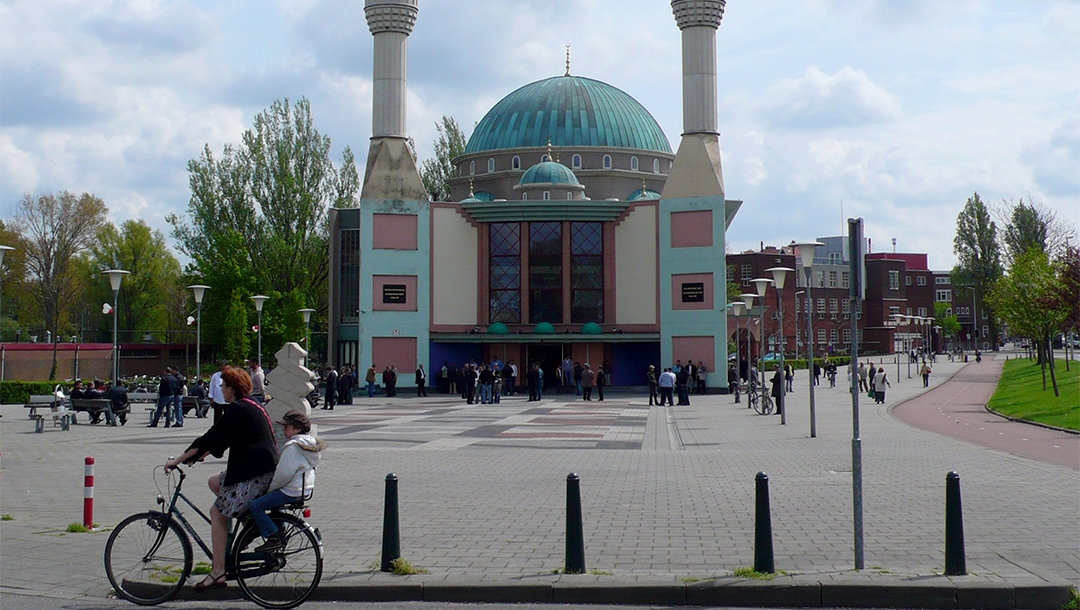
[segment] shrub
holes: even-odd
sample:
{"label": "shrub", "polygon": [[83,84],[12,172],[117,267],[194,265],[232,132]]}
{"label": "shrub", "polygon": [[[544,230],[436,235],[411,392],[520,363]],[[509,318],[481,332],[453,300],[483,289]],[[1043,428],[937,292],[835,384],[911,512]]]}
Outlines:
{"label": "shrub", "polygon": [[44,395],[53,393],[56,383],[51,381],[4,381],[0,383],[0,404],[24,404],[28,402],[31,395]]}

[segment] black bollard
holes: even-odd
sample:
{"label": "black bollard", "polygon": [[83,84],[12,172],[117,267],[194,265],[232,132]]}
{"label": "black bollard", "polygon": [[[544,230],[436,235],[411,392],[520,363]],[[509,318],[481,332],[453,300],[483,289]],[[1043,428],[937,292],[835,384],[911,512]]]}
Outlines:
{"label": "black bollard", "polygon": [[945,550],[945,576],[967,575],[966,564],[962,508],[959,473],[952,471],[946,476]]}
{"label": "black bollard", "polygon": [[760,471],[755,477],[756,483],[755,539],[754,564],[754,571],[761,573],[767,573],[771,574],[775,572],[768,484],[768,476]]}
{"label": "black bollard", "polygon": [[581,574],[586,571],[584,538],[580,488],[580,479],[576,473],[570,473],[567,477],[567,511],[565,572],[572,574]]}
{"label": "black bollard", "polygon": [[401,557],[399,529],[398,496],[398,478],[393,472],[385,476],[386,487],[384,507],[384,517],[381,562],[380,570],[384,572],[394,572],[393,562]]}

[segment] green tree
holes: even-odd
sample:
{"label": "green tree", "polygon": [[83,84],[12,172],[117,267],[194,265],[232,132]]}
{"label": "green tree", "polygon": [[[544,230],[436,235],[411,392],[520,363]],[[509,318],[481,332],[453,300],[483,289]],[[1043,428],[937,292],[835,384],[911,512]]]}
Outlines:
{"label": "green tree", "polygon": [[28,335],[29,328],[36,325],[40,327],[40,319],[29,297],[26,285],[26,249],[20,234],[10,225],[0,219],[0,245],[15,248],[5,253],[0,268],[0,290],[2,294],[0,305],[0,341],[15,341],[17,337],[22,337],[24,341]]}
{"label": "green tree", "polygon": [[25,248],[26,275],[24,284],[39,312],[42,326],[39,332],[50,331],[56,338],[71,331],[70,316],[85,287],[77,276],[74,262],[79,255],[89,249],[106,221],[107,209],[102,200],[88,193],[77,195],[63,190],[59,195],[49,194],[34,196],[26,193],[19,201],[13,229],[19,234],[21,247]]}
{"label": "green tree", "polygon": [[183,290],[181,283],[181,268],[161,232],[151,229],[142,219],[126,221],[118,227],[110,223],[103,226],[96,240],[85,256],[87,294],[89,303],[112,302],[111,287],[101,272],[107,269],[124,269],[131,273],[123,279],[119,293],[118,327],[127,333],[119,337],[121,341],[139,341],[148,333],[160,342],[170,342],[170,331],[185,330],[183,325],[173,325],[182,319],[184,304],[180,303],[180,312],[176,311],[175,293]]}
{"label": "green tree", "polygon": [[961,328],[959,321],[956,315],[951,313],[948,303],[939,302],[935,304],[935,325],[941,327],[943,336],[949,338],[957,336]]}
{"label": "green tree", "polygon": [[206,146],[200,158],[189,161],[189,180],[192,194],[186,216],[168,216],[179,250],[193,260],[186,272],[192,279],[222,292],[221,298],[209,298],[204,305],[204,337],[223,337],[223,320],[237,290],[250,309],[249,295],[261,294],[271,297],[263,313],[264,352],[273,354],[283,340],[283,320],[294,313],[286,311],[282,296],[295,293],[305,306],[317,309],[316,316],[325,315],[329,265],[328,242],[328,208],[356,207],[360,182],[351,150],[347,146],[337,167],[330,159],[331,139],[315,129],[308,100],[302,99],[291,107],[288,100],[278,101],[255,117],[253,127],[244,132],[240,146],[226,145],[219,159]]}
{"label": "green tree", "polygon": [[1062,254],[1068,246],[1069,242],[1076,240],[1075,228],[1068,223],[1058,219],[1056,212],[1039,203],[1035,203],[1029,193],[1027,203],[1022,198],[1017,202],[1003,200],[996,211],[996,215],[1004,228],[1001,237],[1006,257],[1010,261],[1020,254],[1033,247],[1046,252],[1054,256]]}
{"label": "green tree", "polygon": [[438,136],[433,145],[434,157],[423,161],[420,168],[420,174],[424,185],[432,201],[449,201],[451,195],[448,181],[455,176],[455,169],[452,160],[464,153],[467,142],[466,137],[454,119],[450,117],[443,116],[440,122],[436,123]]}
{"label": "green tree", "polygon": [[[1060,259],[1060,279],[1055,296],[1066,314],[1062,325],[1064,331],[1069,332],[1075,335],[1080,334],[1080,249],[1074,246],[1067,245]],[[1070,366],[1070,360],[1067,356],[1066,361],[1067,371]]]}
{"label": "green tree", "polygon": [[[997,329],[995,312],[992,305],[988,307],[985,298],[988,291],[1003,274],[1003,270],[996,226],[986,206],[981,200],[977,192],[968,199],[964,208],[957,218],[956,234],[954,238],[954,252],[957,256],[958,261],[951,273],[951,281],[954,286],[965,288],[974,288],[976,293],[976,312],[985,313],[989,321],[990,337],[988,338],[992,345],[997,345]],[[973,326],[977,333],[979,320],[973,320]]]}
{"label": "green tree", "polygon": [[1059,395],[1055,372],[1051,341],[1053,336],[1062,328],[1068,315],[1059,299],[1059,288],[1061,281],[1061,265],[1051,261],[1046,252],[1033,248],[1016,257],[1008,273],[998,280],[987,295],[986,301],[1013,330],[1034,340],[1044,373],[1044,390],[1046,389],[1045,372],[1048,365],[1055,395]]}
{"label": "green tree", "polygon": [[222,324],[222,331],[221,352],[232,365],[241,365],[249,356],[250,341],[249,336],[248,315],[249,305],[238,290],[233,290],[227,301],[227,308]]}

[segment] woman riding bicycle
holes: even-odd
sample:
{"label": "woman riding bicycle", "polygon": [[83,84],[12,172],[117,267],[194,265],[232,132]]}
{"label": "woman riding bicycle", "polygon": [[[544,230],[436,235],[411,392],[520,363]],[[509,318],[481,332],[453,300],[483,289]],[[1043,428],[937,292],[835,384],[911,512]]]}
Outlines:
{"label": "woman riding bicycle", "polygon": [[264,494],[273,476],[278,459],[278,451],[270,418],[263,407],[248,397],[253,386],[247,371],[237,368],[228,368],[221,374],[221,387],[228,406],[220,419],[202,436],[196,439],[183,454],[178,457],[167,460],[164,467],[167,472],[182,463],[192,464],[210,454],[220,458],[229,450],[226,470],[210,477],[208,484],[217,497],[210,511],[212,540],[213,562],[211,573],[194,587],[200,591],[213,587],[226,587],[225,557],[230,518],[238,517],[248,510],[250,502]]}

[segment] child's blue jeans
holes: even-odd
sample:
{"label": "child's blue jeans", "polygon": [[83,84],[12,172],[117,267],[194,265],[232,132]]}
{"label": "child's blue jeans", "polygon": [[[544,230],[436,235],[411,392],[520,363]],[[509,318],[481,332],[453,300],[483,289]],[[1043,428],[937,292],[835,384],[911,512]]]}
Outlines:
{"label": "child's blue jeans", "polygon": [[279,490],[274,490],[252,501],[249,505],[249,509],[252,515],[254,521],[263,537],[267,538],[276,533],[278,528],[271,519],[266,510],[276,507],[279,507],[297,500],[297,497],[290,496]]}

